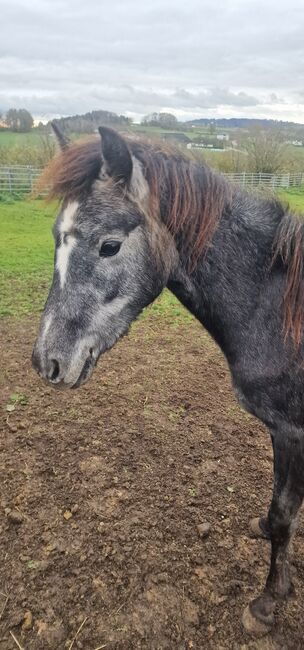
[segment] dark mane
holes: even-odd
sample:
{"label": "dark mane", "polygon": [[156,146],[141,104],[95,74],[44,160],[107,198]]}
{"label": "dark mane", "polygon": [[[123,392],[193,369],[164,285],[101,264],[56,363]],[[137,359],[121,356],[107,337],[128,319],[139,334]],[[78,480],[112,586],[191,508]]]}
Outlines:
{"label": "dark mane", "polygon": [[302,219],[287,212],[283,217],[276,232],[274,244],[274,251],[273,264],[278,260],[281,260],[286,270],[286,283],[283,301],[283,312],[284,316],[283,325],[285,339],[290,335],[296,347],[299,347],[302,340],[304,320],[304,279],[303,275],[304,267],[304,224]]}
{"label": "dark mane", "polygon": [[[153,217],[160,216],[174,236],[182,236],[184,248],[193,266],[210,243],[215,230],[225,208],[231,201],[232,190],[224,178],[204,165],[195,164],[190,158],[173,148],[162,144],[155,145],[148,141],[127,139],[130,151],[141,163],[150,191],[150,212]],[[71,200],[80,197],[90,190],[93,182],[98,178],[101,167],[101,154],[100,139],[91,139],[71,145],[52,160],[40,178],[38,189],[48,188],[48,198]]]}
{"label": "dark mane", "polygon": [[[141,163],[150,191],[150,212],[153,218],[160,217],[173,235],[182,241],[184,253],[191,271],[208,247],[211,241],[221,217],[226,210],[230,210],[234,189],[224,178],[205,165],[196,163],[176,149],[163,144],[156,144],[149,141],[126,138],[131,152]],[[280,258],[286,270],[287,276],[284,297],[284,331],[285,337],[291,336],[297,346],[301,343],[304,320],[304,224],[289,214],[285,214],[282,218],[275,237],[273,262]],[[48,188],[48,199],[70,200],[81,197],[91,189],[93,183],[99,176],[102,167],[100,138],[91,138],[70,145],[51,161],[41,176],[37,190]]]}
{"label": "dark mane", "polygon": [[205,165],[196,163],[176,149],[162,146],[157,147],[134,141],[131,146],[132,152],[142,164],[150,190],[151,212],[160,211],[160,217],[174,236],[182,240],[182,248],[189,262],[189,267],[193,268],[210,243],[219,221],[226,208],[230,207],[232,196],[232,187],[225,181],[224,177],[218,174]]}

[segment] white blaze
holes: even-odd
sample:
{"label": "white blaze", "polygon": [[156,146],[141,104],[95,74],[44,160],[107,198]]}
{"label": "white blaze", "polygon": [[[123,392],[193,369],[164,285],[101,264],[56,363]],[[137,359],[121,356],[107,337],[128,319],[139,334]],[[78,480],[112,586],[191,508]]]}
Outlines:
{"label": "white blaze", "polygon": [[62,289],[65,283],[69,260],[70,254],[76,243],[75,237],[69,233],[73,225],[73,220],[79,205],[77,201],[73,201],[68,204],[64,211],[62,220],[60,224],[61,242],[57,249],[57,259],[56,266],[60,276],[60,283]]}
{"label": "white blaze", "polygon": [[53,318],[50,314],[45,320],[43,330],[42,329],[41,335],[38,340],[40,349],[42,349],[45,340],[48,332],[50,328]]}

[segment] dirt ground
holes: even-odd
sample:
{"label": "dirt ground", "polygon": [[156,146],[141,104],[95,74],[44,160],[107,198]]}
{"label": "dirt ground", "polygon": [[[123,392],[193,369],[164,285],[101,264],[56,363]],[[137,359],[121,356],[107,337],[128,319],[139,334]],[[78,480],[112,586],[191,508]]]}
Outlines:
{"label": "dirt ground", "polygon": [[[279,612],[273,634],[257,642],[251,641],[241,629],[241,615],[246,604],[259,593],[268,569],[269,543],[249,538],[248,519],[265,511],[271,492],[272,455],[266,429],[239,408],[231,391],[228,371],[222,356],[198,324],[170,324],[169,319],[152,316],[144,320],[101,361],[89,384],[77,391],[57,392],[43,384],[30,368],[30,356],[37,320],[1,321],[1,403],[3,407],[0,436],[0,650],[29,650],[69,649],[148,650],[248,650],[298,650],[303,648],[304,588],[304,543],[301,522],[294,546],[294,580],[298,596]],[[210,523],[209,533],[202,538],[199,524]]]}

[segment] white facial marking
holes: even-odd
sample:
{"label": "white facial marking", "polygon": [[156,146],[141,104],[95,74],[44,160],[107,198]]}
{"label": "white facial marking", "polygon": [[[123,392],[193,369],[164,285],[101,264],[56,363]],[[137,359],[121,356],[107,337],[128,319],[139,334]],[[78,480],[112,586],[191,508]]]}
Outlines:
{"label": "white facial marking", "polygon": [[50,328],[53,318],[50,314],[46,319],[44,325],[43,330],[41,334],[41,336],[39,340],[40,346],[42,346],[46,337],[47,334]]}
{"label": "white facial marking", "polygon": [[63,213],[62,220],[60,224],[60,232],[63,233],[68,233],[71,228],[72,228],[74,221],[74,217],[79,206],[79,204],[77,201],[73,201],[69,203],[68,204]]}
{"label": "white facial marking", "polygon": [[63,217],[59,227],[61,235],[61,243],[57,249],[57,259],[56,266],[60,276],[60,281],[61,289],[64,287],[70,254],[76,243],[75,237],[70,234],[69,233],[73,225],[73,220],[79,205],[77,201],[73,201],[68,204],[63,213]]}

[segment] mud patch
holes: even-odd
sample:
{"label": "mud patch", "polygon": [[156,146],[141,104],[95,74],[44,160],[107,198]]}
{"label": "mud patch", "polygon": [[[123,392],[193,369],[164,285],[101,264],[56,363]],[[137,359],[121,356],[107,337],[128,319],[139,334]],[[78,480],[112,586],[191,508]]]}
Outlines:
{"label": "mud patch", "polygon": [[[302,524],[295,542],[294,568],[297,597],[279,612],[276,628],[268,639],[252,641],[243,633],[240,622],[243,609],[260,590],[265,579],[269,560],[269,543],[249,538],[248,519],[265,511],[271,495],[272,454],[266,429],[239,408],[230,389],[229,373],[219,351],[196,323],[174,325],[164,318],[152,317],[142,322],[101,361],[90,383],[78,391],[58,393],[41,383],[30,368],[30,353],[37,323],[31,319],[1,322],[1,397],[0,470],[1,476],[0,509],[0,650],[16,650],[10,630],[26,650],[67,649],[73,641],[73,649],[158,650],[176,649],[295,650],[303,648],[304,556]],[[199,532],[201,523],[211,524],[205,538]]]}

